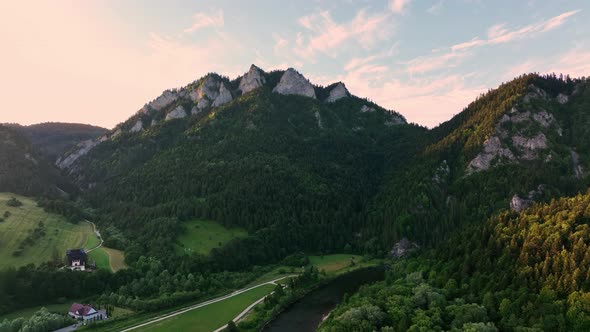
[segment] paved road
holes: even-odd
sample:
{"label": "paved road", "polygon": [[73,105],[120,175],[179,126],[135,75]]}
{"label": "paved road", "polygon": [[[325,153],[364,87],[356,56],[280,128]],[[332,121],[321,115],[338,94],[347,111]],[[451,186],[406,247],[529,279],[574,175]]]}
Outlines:
{"label": "paved road", "polygon": [[[256,285],[251,287],[238,290],[230,294],[217,298],[194,305],[178,310],[168,314],[157,317],[146,322],[120,331],[121,332],[126,332],[134,330],[154,323],[159,322],[196,309],[215,303],[222,301],[259,287],[266,285],[272,284],[276,285],[276,282],[290,277],[294,277],[297,275],[289,275],[270,281]],[[238,319],[242,317],[253,307],[265,299],[263,298],[254,303],[247,308],[234,320]],[[220,331],[221,329],[215,330]]]}

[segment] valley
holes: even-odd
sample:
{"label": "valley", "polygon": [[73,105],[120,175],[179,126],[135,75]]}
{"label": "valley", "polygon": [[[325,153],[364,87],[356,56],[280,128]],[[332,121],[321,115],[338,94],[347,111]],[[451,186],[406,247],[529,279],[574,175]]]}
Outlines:
{"label": "valley", "polygon": [[[343,83],[316,87],[294,69],[266,72],[252,65],[247,73],[233,80],[217,74],[207,75],[179,89],[168,90],[118,127],[75,145],[56,161],[60,178],[43,178],[44,183],[12,168],[4,181],[14,187],[14,177],[37,193],[35,200],[13,193],[0,193],[0,206],[6,206],[6,216],[0,224],[0,252],[5,269],[0,274],[0,310],[11,319],[17,315],[52,317],[56,325],[66,324],[58,314],[37,310],[46,303],[52,310],[64,310],[57,303],[79,301],[121,310],[109,319],[77,328],[81,331],[120,331],[219,330],[238,315],[240,319],[227,327],[245,332],[299,327],[307,331],[470,330],[517,330],[522,327],[583,331],[588,272],[585,267],[586,209],[590,145],[580,137],[590,136],[590,90],[587,80],[525,74],[481,96],[455,117],[432,130],[408,123],[402,116],[349,93]],[[67,271],[56,268],[67,248],[86,248],[88,261],[97,263],[93,272]],[[14,160],[38,170],[45,157],[20,158],[19,150],[5,140],[5,150],[16,154]],[[33,154],[36,150],[19,132],[7,131]],[[386,268],[377,278],[356,277],[378,266]],[[552,319],[525,308],[547,305]],[[88,219],[95,223],[105,243],[101,243]],[[41,183],[52,190],[33,189]]]}

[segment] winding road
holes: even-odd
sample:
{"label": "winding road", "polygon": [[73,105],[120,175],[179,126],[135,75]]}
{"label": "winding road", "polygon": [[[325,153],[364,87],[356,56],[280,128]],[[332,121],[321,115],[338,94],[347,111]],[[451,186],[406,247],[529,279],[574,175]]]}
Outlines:
{"label": "winding road", "polygon": [[[187,307],[152,319],[146,322],[120,331],[121,332],[125,332],[135,330],[142,327],[171,318],[196,309],[201,308],[214,303],[220,302],[256,288],[266,285],[276,285],[277,282],[284,279],[297,276],[298,275],[290,275],[279,278],[250,287],[235,291],[227,295],[193,305]],[[264,300],[267,295],[253,303],[244,310],[235,318],[232,320],[236,321],[241,318],[256,305]],[[228,325],[225,325],[212,332],[218,332],[223,330]]]}

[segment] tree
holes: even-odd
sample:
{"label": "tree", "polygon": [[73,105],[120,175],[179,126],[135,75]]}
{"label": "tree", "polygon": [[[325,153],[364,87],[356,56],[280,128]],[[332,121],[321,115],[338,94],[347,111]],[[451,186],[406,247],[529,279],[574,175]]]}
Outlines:
{"label": "tree", "polygon": [[240,330],[236,325],[233,320],[230,320],[227,325],[226,329],[224,330],[227,332],[239,332]]}

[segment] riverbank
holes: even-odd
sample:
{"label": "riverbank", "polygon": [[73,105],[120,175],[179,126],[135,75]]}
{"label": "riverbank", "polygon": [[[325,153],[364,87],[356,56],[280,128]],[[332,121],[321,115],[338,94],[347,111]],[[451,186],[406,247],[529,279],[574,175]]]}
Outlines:
{"label": "riverbank", "polygon": [[[313,331],[321,321],[324,315],[328,313],[340,302],[345,293],[351,293],[367,282],[382,280],[383,272],[376,272],[377,277],[366,278],[366,273],[370,274],[374,271],[382,271],[380,260],[365,261],[360,265],[361,256],[352,256],[358,261],[327,273],[325,269],[319,271],[317,267],[328,265],[334,266],[335,256],[329,256],[317,256],[313,261],[314,265],[306,269],[305,273],[288,285],[282,294],[274,294],[270,296],[241,321],[237,324],[242,331],[252,332],[257,331],[283,331],[294,325],[293,331]],[[305,299],[314,298],[315,293],[322,293],[326,289],[328,294],[321,294],[319,301],[310,301]],[[305,313],[297,312],[292,315],[288,313],[299,307],[305,308]],[[285,315],[297,317],[299,321],[295,322],[288,318],[284,318]],[[307,322],[312,322],[307,326],[300,326]],[[281,323],[282,319],[288,321],[286,324]],[[350,285],[342,288],[341,285]],[[347,259],[352,255],[346,255]]]}

